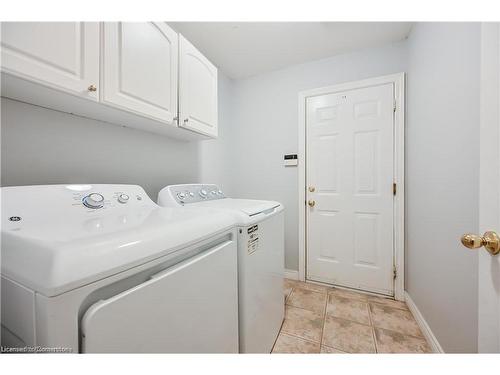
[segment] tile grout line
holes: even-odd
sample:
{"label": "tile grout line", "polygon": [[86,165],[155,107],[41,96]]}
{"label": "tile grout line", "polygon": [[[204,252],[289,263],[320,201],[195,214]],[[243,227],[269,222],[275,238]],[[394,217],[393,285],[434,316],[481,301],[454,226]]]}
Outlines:
{"label": "tile grout line", "polygon": [[313,344],[319,344],[321,347],[321,343],[316,341],[310,340],[312,339],[305,338],[296,334],[291,333],[284,331],[280,331],[280,333],[282,333],[285,335],[293,337]]}
{"label": "tile grout line", "polygon": [[378,348],[375,332],[375,326],[372,317],[371,310],[371,306],[369,302],[368,301],[367,306],[370,323],[372,334],[372,336],[375,348],[375,353],[377,354],[379,353]]}
{"label": "tile grout line", "polygon": [[327,292],[325,306],[324,305],[323,323],[320,338],[320,348],[319,353],[321,353],[321,347],[323,344],[323,338],[324,330],[326,323],[327,313],[327,309],[329,300],[329,296]]}
{"label": "tile grout line", "polygon": [[320,346],[324,346],[328,348],[340,351],[344,354],[353,354],[355,353],[351,353],[337,347],[328,345],[322,345]]}

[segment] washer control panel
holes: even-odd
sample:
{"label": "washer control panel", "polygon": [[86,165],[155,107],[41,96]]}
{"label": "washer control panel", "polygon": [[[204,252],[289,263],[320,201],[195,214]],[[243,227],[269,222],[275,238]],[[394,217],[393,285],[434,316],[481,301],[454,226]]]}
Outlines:
{"label": "washer control panel", "polygon": [[141,203],[146,196],[142,188],[132,185],[65,185],[65,190],[71,193],[73,202],[73,206],[79,206],[91,211],[104,209],[124,207],[138,203]]}
{"label": "washer control panel", "polygon": [[164,188],[159,195],[159,202],[170,206],[168,200],[173,200],[176,204],[181,205],[198,202],[212,200],[227,198],[222,191],[217,185],[195,184],[186,184],[184,185],[171,185]]}

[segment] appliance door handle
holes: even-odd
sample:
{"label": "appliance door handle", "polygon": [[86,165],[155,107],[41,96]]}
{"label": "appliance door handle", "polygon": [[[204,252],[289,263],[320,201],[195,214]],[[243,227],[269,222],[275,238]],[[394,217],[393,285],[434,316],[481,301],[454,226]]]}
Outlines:
{"label": "appliance door handle", "polygon": [[251,217],[263,214],[264,215],[270,215],[276,212],[276,211],[280,206],[278,205],[273,207],[272,207],[266,210],[265,210],[249,215]]}
{"label": "appliance door handle", "polygon": [[196,262],[201,258],[203,258],[212,253],[216,252],[225,247],[233,240],[228,240],[208,249],[190,258],[188,258],[168,268],[150,276],[148,281],[146,283],[152,280],[164,277],[174,272],[177,272],[180,268],[184,268]]}

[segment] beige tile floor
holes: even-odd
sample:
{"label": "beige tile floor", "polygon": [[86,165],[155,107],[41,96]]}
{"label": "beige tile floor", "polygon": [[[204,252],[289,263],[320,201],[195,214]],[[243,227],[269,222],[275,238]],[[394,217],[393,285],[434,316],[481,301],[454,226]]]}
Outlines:
{"label": "beige tile floor", "polygon": [[284,322],[277,340],[273,349],[273,353],[429,353],[430,349],[411,313],[404,302],[378,297],[341,289],[309,283],[306,283],[285,279],[285,297],[286,305]]}

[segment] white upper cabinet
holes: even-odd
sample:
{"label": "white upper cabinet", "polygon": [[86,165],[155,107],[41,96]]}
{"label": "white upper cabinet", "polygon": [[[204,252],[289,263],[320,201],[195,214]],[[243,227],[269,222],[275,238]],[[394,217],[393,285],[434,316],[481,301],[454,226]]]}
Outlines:
{"label": "white upper cabinet", "polygon": [[1,96],[61,111],[184,140],[196,140],[217,137],[217,68],[206,59],[193,45],[163,22],[1,22]]}
{"label": "white upper cabinet", "polygon": [[120,22],[116,23],[104,23],[103,48],[102,90],[101,97],[104,103],[164,122],[174,125],[174,119],[177,115],[178,49],[178,34],[165,23],[149,22]]}
{"label": "white upper cabinet", "polygon": [[80,97],[97,101],[99,97],[99,23],[53,22],[1,22],[1,64],[3,72],[31,81],[35,81],[51,88],[67,92]]}
{"label": "white upper cabinet", "polygon": [[206,135],[212,137],[217,137],[218,133],[217,126],[217,68],[205,57],[188,41],[181,35],[179,35],[179,58],[180,62],[179,67],[179,122],[180,126]]}

